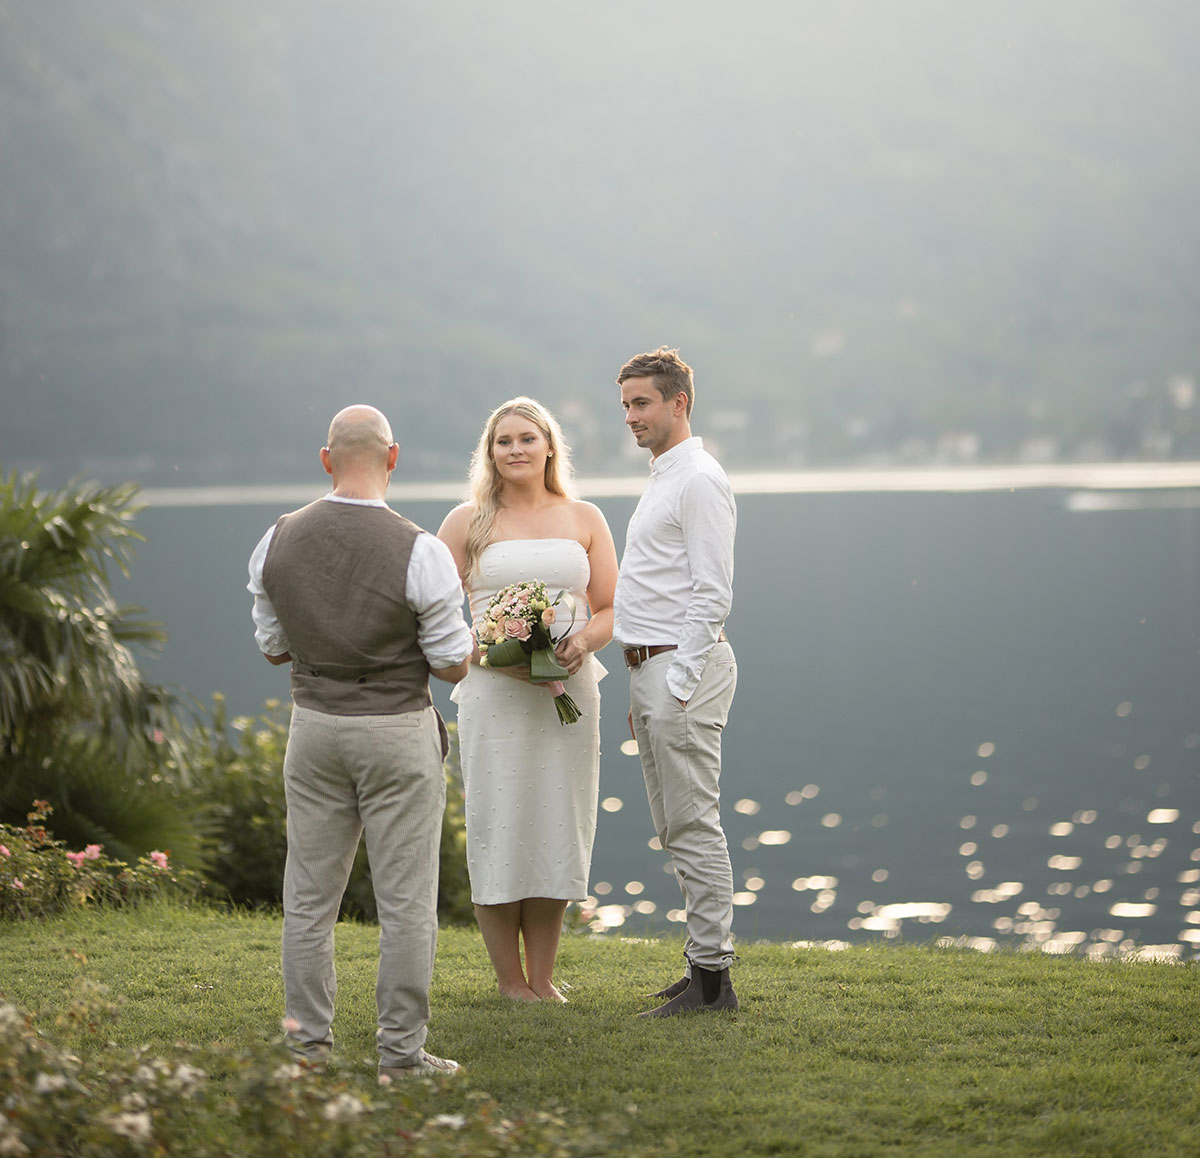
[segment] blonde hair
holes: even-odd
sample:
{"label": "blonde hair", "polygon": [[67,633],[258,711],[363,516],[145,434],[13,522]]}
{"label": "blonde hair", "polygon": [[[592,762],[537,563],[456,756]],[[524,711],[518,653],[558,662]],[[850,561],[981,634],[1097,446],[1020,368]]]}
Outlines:
{"label": "blonde hair", "polygon": [[548,492],[570,498],[575,498],[572,482],[573,474],[569,447],[566,443],[560,426],[548,409],[534,399],[522,396],[508,400],[494,410],[487,421],[471,460],[469,479],[469,501],[474,507],[467,529],[465,549],[466,574],[470,576],[475,570],[483,550],[489,543],[499,509],[503,481],[495,465],[492,449],[496,429],[501,420],[510,415],[518,415],[532,421],[547,440],[549,452],[544,470],[544,483]]}

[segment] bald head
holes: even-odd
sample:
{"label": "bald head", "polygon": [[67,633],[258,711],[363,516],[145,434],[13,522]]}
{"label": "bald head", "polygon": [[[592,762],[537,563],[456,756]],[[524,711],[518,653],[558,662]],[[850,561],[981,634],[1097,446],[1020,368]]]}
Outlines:
{"label": "bald head", "polygon": [[385,416],[374,407],[360,404],[347,407],[334,416],[329,429],[326,445],[333,466],[338,470],[377,466],[386,462],[393,439],[391,428]]}

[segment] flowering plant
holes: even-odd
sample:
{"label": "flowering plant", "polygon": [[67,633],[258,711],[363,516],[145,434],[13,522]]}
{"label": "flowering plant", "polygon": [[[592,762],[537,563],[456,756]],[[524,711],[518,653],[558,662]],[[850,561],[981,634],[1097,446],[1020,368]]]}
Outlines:
{"label": "flowering plant", "polygon": [[526,580],[505,587],[494,595],[483,615],[475,622],[475,633],[481,653],[480,666],[496,668],[529,664],[531,682],[546,685],[553,696],[560,724],[575,723],[582,714],[562,683],[570,673],[559,664],[554,654],[555,639],[550,630],[558,618],[557,608],[561,605],[571,612],[572,621],[558,638],[564,638],[575,619],[575,602],[569,592],[561,591],[551,600],[544,581]]}
{"label": "flowering plant", "polygon": [[65,843],[54,838],[45,824],[54,810],[47,801],[37,800],[27,815],[28,824],[21,827],[0,823],[0,921],[46,916],[91,903],[118,906],[135,903],[180,887],[185,893],[198,891],[198,882],[191,872],[173,868],[168,852],[155,850],[138,858],[134,865],[104,855],[102,844],[88,844],[82,851],[69,851]]}

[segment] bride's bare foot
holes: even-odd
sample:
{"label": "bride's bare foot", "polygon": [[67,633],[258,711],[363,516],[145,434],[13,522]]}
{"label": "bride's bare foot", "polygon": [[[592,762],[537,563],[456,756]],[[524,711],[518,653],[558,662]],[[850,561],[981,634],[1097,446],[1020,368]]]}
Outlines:
{"label": "bride's bare foot", "polygon": [[538,1000],[544,1000],[563,1004],[567,1003],[567,999],[552,982],[547,982],[541,985],[530,985]]}
{"label": "bride's bare foot", "polygon": [[501,995],[512,1000],[526,1002],[535,1002],[541,999],[539,995],[527,985],[511,987],[499,987],[499,991]]}

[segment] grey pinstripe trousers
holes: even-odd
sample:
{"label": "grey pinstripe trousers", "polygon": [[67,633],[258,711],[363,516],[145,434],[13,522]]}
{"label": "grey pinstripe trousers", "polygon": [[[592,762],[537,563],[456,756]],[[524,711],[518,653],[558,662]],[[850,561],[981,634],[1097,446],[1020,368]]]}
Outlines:
{"label": "grey pinstripe trousers", "polygon": [[438,860],[445,789],[439,726],[434,708],[383,716],[337,716],[296,706],[293,711],[284,764],[288,841],[284,886],[283,972],[287,1017],[299,1025],[290,1035],[297,1050],[315,1056],[331,1046],[336,984],[333,930],[361,835],[365,837],[380,925],[380,956],[376,990],[380,1065],[403,1066],[417,1061],[426,1039],[431,979],[436,948]]}
{"label": "grey pinstripe trousers", "polygon": [[736,689],[738,667],[729,642],[717,642],[710,653],[699,685],[685,708],[679,705],[666,685],[666,673],[673,657],[669,651],[644,661],[630,672],[631,714],[645,781],[652,820],[663,848],[668,852],[686,905],[688,935],[684,951],[691,964],[712,970],[728,968],[734,957],[732,929],[733,880],[727,843],[720,816],[721,737]]}

